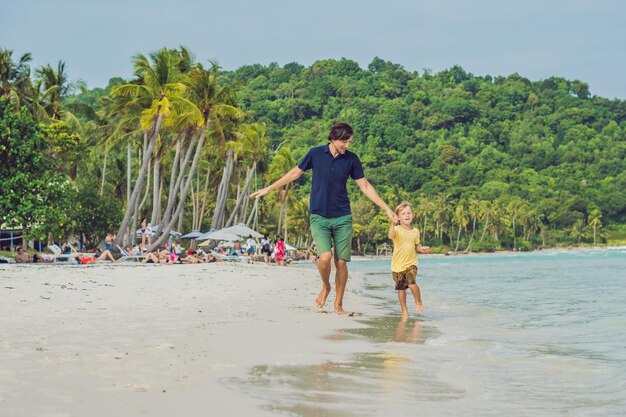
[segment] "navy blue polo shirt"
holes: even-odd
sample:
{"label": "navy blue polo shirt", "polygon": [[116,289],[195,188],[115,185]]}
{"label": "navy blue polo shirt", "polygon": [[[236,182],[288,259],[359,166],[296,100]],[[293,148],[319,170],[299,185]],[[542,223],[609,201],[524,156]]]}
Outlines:
{"label": "navy blue polo shirt", "polygon": [[347,183],[348,177],[358,180],[365,177],[361,162],[357,155],[347,150],[344,154],[333,157],[329,149],[329,145],[323,145],[310,149],[298,166],[302,171],[313,170],[312,185],[310,197],[310,213],[332,218],[351,214],[350,204],[347,191]]}

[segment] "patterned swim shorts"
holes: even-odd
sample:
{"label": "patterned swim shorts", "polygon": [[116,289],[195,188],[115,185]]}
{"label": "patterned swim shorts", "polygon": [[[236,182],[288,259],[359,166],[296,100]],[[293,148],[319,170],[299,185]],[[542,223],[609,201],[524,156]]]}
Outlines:
{"label": "patterned swim shorts", "polygon": [[413,265],[403,271],[399,272],[392,272],[392,276],[395,282],[395,290],[406,290],[410,284],[416,284],[417,266]]}

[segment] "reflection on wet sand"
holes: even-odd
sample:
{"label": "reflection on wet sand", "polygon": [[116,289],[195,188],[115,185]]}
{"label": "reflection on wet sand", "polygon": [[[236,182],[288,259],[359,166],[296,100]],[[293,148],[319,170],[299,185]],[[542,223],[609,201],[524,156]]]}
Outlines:
{"label": "reflection on wet sand", "polygon": [[339,330],[336,334],[327,337],[332,340],[344,340],[356,337],[364,337],[374,342],[379,343],[395,342],[404,343],[420,344],[424,343],[427,339],[439,337],[441,333],[434,326],[424,325],[421,319],[416,319],[402,320],[397,316],[383,316],[365,320],[359,320],[359,322],[368,325],[364,328],[348,329]]}
{"label": "reflection on wet sand", "polygon": [[328,361],[311,366],[259,366],[252,368],[247,378],[231,378],[223,381],[227,386],[267,401],[267,409],[305,417],[322,416],[333,417],[383,415],[386,410],[410,410],[418,400],[431,401],[452,400],[464,397],[464,392],[438,379],[433,373],[433,369],[420,361],[412,359],[402,354],[404,349],[396,343],[421,344],[428,338],[439,336],[435,327],[425,325],[419,320],[400,320],[398,316],[374,318],[360,322],[367,324],[367,328],[341,330],[328,338],[334,341],[345,341],[356,338],[367,338],[380,345],[381,352],[355,354],[352,360],[347,362]]}

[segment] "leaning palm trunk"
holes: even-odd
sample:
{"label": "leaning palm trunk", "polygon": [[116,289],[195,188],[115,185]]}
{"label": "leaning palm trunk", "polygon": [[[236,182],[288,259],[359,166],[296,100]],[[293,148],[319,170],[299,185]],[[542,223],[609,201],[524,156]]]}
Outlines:
{"label": "leaning palm trunk", "polygon": [[284,188],[284,190],[281,190],[281,206],[279,215],[279,219],[278,223],[277,232],[278,233],[280,234],[283,228],[283,219],[285,215],[286,217],[286,208],[287,196],[290,184],[287,184]]}
{"label": "leaning palm trunk", "polygon": [[229,149],[228,155],[220,183],[216,200],[216,204],[212,221],[211,226],[212,229],[222,228],[224,221],[224,217],[229,185],[232,174],[234,162],[234,153],[233,149]]}
{"label": "leaning palm trunk", "polygon": [[148,172],[146,176],[147,178],[147,182],[144,195],[141,201],[137,207],[133,214],[133,225],[131,229],[132,230],[136,230],[135,225],[136,222],[146,201],[149,194],[150,184],[150,167],[148,167]]}
{"label": "leaning palm trunk", "polygon": [[115,242],[118,244],[122,243],[125,233],[130,223],[133,212],[134,201],[137,201],[141,190],[149,161],[157,141],[158,134],[160,130],[163,118],[162,114],[159,114],[156,120],[156,122],[146,150],[144,153],[141,167],[138,174],[137,180],[128,204]]}
{"label": "leaning palm trunk", "polygon": [[173,226],[183,211],[183,210],[190,187],[193,181],[193,177],[196,167],[201,155],[207,128],[206,122],[202,130],[196,149],[194,158],[188,173],[184,187],[181,192],[176,210],[170,221],[166,224],[163,225],[161,235],[156,240],[148,249],[149,251],[153,250],[161,245],[169,235],[170,232]]}
{"label": "leaning palm trunk", "polygon": [[193,230],[200,230],[204,216],[208,197],[208,188],[210,176],[210,168],[208,168],[207,173],[205,178],[204,191],[202,195],[202,204],[198,214],[197,221],[194,225]]}
{"label": "leaning palm trunk", "polygon": [[[246,182],[242,191],[239,195],[235,206],[229,218],[226,223],[225,227],[231,226],[236,218],[240,208],[245,198],[247,198],[249,189],[250,187],[252,178],[256,168],[256,161],[247,173]],[[245,212],[242,216],[243,219]]]}
{"label": "leaning palm trunk", "polygon": [[459,225],[457,235],[457,240],[454,252],[457,252],[458,250],[460,240],[461,230],[462,229],[461,225]]}
{"label": "leaning palm trunk", "polygon": [[482,242],[486,233],[487,229],[488,231],[489,221],[489,216],[487,216],[483,228],[479,242]]}
{"label": "leaning palm trunk", "polygon": [[150,222],[152,225],[156,225],[158,221],[158,213],[160,197],[159,189],[160,183],[160,169],[161,161],[160,157],[156,157],[154,161],[153,177],[153,185],[152,212]]}
{"label": "leaning palm trunk", "polygon": [[[186,153],[183,161],[180,165],[180,169],[177,178],[176,183],[172,188],[172,184],[170,184],[170,189],[169,193],[168,204],[165,211],[163,215],[160,223],[165,224],[169,223],[172,218],[172,212],[176,204],[176,191],[180,189],[182,183],[185,176],[185,172],[197,140],[197,138],[193,138]],[[164,228],[160,228],[158,234],[154,237],[158,238],[163,229]],[[204,137],[201,137],[201,140],[204,141]],[[190,175],[194,174],[190,170]]]}
{"label": "leaning palm trunk", "polygon": [[472,243],[475,232],[476,222],[477,220],[475,216],[473,219],[472,231],[468,245],[466,249],[466,252],[468,252]]}
{"label": "leaning palm trunk", "polygon": [[[257,198],[258,199],[254,199],[254,204],[249,216],[246,222],[246,226],[250,226],[251,222],[256,218],[256,213],[258,209],[258,203],[259,199]],[[256,225],[252,228],[256,230]]]}
{"label": "leaning palm trunk", "polygon": [[108,150],[109,149],[105,148],[105,152],[103,164],[102,174],[102,178],[100,190],[100,196],[102,196],[103,195],[105,182],[106,176],[107,163],[108,155]]}

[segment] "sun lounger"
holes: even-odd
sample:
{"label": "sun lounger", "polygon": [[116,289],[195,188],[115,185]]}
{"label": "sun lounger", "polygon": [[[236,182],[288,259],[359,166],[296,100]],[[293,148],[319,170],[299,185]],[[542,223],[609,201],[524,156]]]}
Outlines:
{"label": "sun lounger", "polygon": [[52,261],[56,263],[61,262],[71,263],[73,264],[77,263],[76,256],[75,254],[63,254],[61,248],[55,244],[51,244],[53,245],[48,245],[48,249],[53,253]]}
{"label": "sun lounger", "polygon": [[117,262],[124,262],[128,261],[139,262],[143,261],[145,259],[145,255],[132,255],[126,250],[122,247],[118,245],[116,245],[120,252],[122,256],[122,257],[117,260]]}

